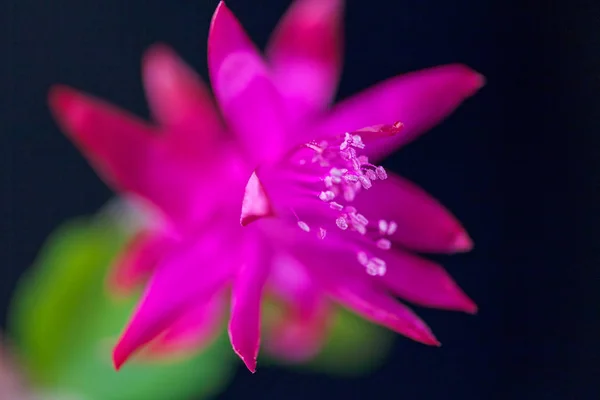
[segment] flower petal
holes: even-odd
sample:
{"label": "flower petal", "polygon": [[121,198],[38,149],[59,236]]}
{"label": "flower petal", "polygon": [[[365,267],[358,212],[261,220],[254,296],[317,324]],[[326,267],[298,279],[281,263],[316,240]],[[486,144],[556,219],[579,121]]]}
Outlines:
{"label": "flower petal", "polygon": [[439,346],[440,344],[426,324],[406,306],[400,303],[380,289],[367,284],[364,282],[354,282],[353,284],[339,285],[333,286],[330,290],[330,294],[336,301],[352,310],[362,316],[366,319],[381,325],[421,343],[435,346]]}
{"label": "flower petal", "polygon": [[117,369],[135,352],[163,332],[190,310],[191,305],[201,301],[205,301],[223,286],[232,273],[231,259],[223,249],[231,247],[232,239],[226,231],[214,229],[210,233],[193,244],[176,249],[160,263],[146,289],[145,293],[124,332],[113,351],[113,360]]}
{"label": "flower petal", "polygon": [[267,52],[272,68],[274,79],[286,102],[288,114],[295,123],[324,109],[332,100],[340,78],[342,62],[342,38],[343,0],[297,0],[292,5],[279,24],[270,41]]}
{"label": "flower petal", "polygon": [[374,280],[380,280],[396,295],[410,302],[423,306],[450,310],[461,311],[473,314],[477,312],[477,306],[460,288],[443,267],[431,261],[401,250],[391,250],[374,253],[387,262],[387,272],[381,277],[375,277]]}
{"label": "flower petal", "polygon": [[127,293],[139,284],[145,281],[150,275],[156,266],[162,256],[164,256],[168,250],[171,243],[165,236],[159,233],[148,231],[142,231],[131,240],[114,265],[108,280],[109,287],[116,292],[123,293]]}
{"label": "flower petal", "polygon": [[258,241],[248,235],[248,239],[245,245],[245,259],[235,278],[232,294],[231,312],[228,331],[233,349],[253,374],[256,370],[257,359],[260,343],[260,311],[263,287],[269,274],[269,265],[264,258],[265,254],[261,254]]}
{"label": "flower petal", "polygon": [[265,343],[268,352],[289,362],[303,362],[315,356],[322,347],[328,330],[331,314],[331,310],[322,290],[310,276],[305,267],[289,256],[279,256],[274,264],[269,279],[269,292],[274,294],[278,302],[282,302],[284,311],[275,322],[268,334],[268,339]]}
{"label": "flower petal", "polygon": [[[223,200],[218,196],[206,196],[206,190],[218,191],[230,184],[240,173],[236,154],[226,154],[222,149],[213,149],[210,157],[183,158],[163,141],[156,130],[137,118],[95,98],[63,86],[55,86],[50,93],[50,106],[62,128],[82,152],[100,176],[118,192],[135,194],[156,206],[173,222],[180,226],[198,223],[210,213],[214,204]],[[206,164],[213,162],[218,158],[223,164],[221,175],[207,173]]]}
{"label": "flower petal", "polygon": [[439,345],[439,343],[425,323],[407,307],[394,299],[377,281],[370,279],[366,272],[360,270],[360,265],[356,259],[357,249],[345,242],[341,242],[328,236],[327,240],[334,239],[329,247],[322,246],[314,248],[307,252],[304,245],[295,246],[294,254],[301,262],[310,267],[311,275],[315,277],[334,300],[369,320],[386,327],[419,342],[430,345]]}
{"label": "flower petal", "polygon": [[[402,133],[373,145],[366,149],[366,154],[376,159],[383,158],[437,124],[456,109],[464,100],[477,92],[484,85],[484,77],[464,65],[452,64],[427,69],[391,78],[344,101],[335,107],[329,116],[319,123],[316,130],[317,137],[334,133],[355,131],[365,126],[401,121],[405,126]],[[313,130],[305,140],[314,139],[315,134]]]}
{"label": "flower petal", "polygon": [[418,251],[451,253],[469,251],[472,247],[472,241],[457,219],[435,199],[414,184],[405,179],[390,173],[387,179],[376,181],[370,189],[362,191],[356,198],[353,205],[370,221],[375,225],[379,220],[394,221],[397,225],[397,230],[390,236],[391,240],[405,247]]}
{"label": "flower petal", "polygon": [[223,293],[217,293],[210,298],[204,301],[199,301],[170,326],[166,333],[150,345],[150,356],[157,357],[172,356],[178,354],[187,355],[205,347],[214,339],[220,330],[221,323],[224,313],[226,300]]}
{"label": "flower petal", "polygon": [[164,45],[155,45],[146,52],[143,62],[143,71],[144,85],[152,112],[157,121],[164,127],[168,129],[168,134],[165,139],[172,145],[177,147],[180,153],[191,153],[196,157],[200,157],[212,148],[217,139],[223,135],[225,130],[214,102],[210,93],[198,75],[187,65],[168,47]]}
{"label": "flower petal", "polygon": [[286,130],[283,118],[282,100],[269,75],[268,70],[262,58],[231,11],[221,2],[217,8],[210,27],[208,49],[208,61],[211,80],[216,97],[229,127],[239,136],[254,165],[262,161],[275,159],[282,152]]}
{"label": "flower petal", "polygon": [[273,216],[274,212],[271,206],[271,203],[267,195],[261,182],[254,171],[247,183],[245,190],[242,204],[240,222],[243,227],[261,218]]}
{"label": "flower petal", "polygon": [[56,86],[51,89],[49,96],[50,107],[62,128],[94,166],[102,177],[119,189],[147,195],[150,189],[146,186],[152,178],[145,175],[148,171],[147,167],[157,146],[156,133],[153,128],[137,118],[122,111],[104,102],[65,86]]}

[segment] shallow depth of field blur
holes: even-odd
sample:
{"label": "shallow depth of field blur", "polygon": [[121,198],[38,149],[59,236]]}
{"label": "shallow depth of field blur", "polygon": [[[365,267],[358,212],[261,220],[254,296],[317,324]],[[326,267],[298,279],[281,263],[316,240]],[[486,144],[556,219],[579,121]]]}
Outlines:
{"label": "shallow depth of field blur", "polygon": [[[417,308],[444,345],[440,348],[422,346],[343,311],[337,315],[323,353],[304,365],[288,365],[261,352],[257,374],[250,374],[233,352],[225,331],[204,351],[159,361],[141,354],[116,373],[111,364],[111,350],[135,303],[136,297],[117,298],[106,295],[105,277],[112,260],[137,227],[135,217],[100,180],[58,128],[47,109],[46,94],[51,84],[61,82],[93,94],[147,118],[148,112],[140,77],[140,59],[145,49],[159,41],[170,45],[206,79],[206,41],[210,19],[218,0],[74,1],[8,0],[0,18],[3,61],[9,72],[0,76],[0,129],[5,143],[0,144],[0,160],[3,264],[0,270],[0,400],[41,399],[121,400],[357,398],[389,399],[595,399],[600,395],[598,357],[600,260],[598,207],[600,111],[600,7],[589,2],[561,1],[550,4],[513,0],[428,0],[346,1],[344,70],[338,96],[342,98],[396,74],[446,63],[463,62],[486,76],[487,85],[441,124],[388,159],[383,165],[419,184],[446,205],[461,220],[476,244],[469,254],[436,257],[479,306],[478,316]],[[291,1],[287,0],[231,0],[226,2],[261,48]],[[265,325],[279,310],[267,300],[263,306]]]}

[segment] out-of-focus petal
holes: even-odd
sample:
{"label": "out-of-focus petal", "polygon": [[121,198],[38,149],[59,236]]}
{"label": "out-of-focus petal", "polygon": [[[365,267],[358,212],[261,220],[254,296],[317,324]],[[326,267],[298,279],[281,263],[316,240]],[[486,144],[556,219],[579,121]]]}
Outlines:
{"label": "out-of-focus petal", "polygon": [[289,118],[295,122],[319,112],[329,104],[335,93],[341,72],[342,58],[342,40],[343,0],[297,0],[292,5],[277,27],[267,48],[267,53],[272,69],[275,82],[285,100]]}
{"label": "out-of-focus petal", "polygon": [[[256,371],[257,360],[260,343],[260,314],[262,293],[269,271],[269,262],[257,237],[246,235],[247,239],[244,248],[245,259],[235,277],[232,293],[231,311],[228,332],[233,349],[252,373]],[[244,228],[248,230],[253,228]]]}
{"label": "out-of-focus petal", "polygon": [[356,95],[342,102],[333,109],[330,115],[318,124],[315,132],[307,132],[310,139],[334,133],[355,131],[365,126],[401,121],[406,127],[401,134],[391,137],[365,149],[367,155],[376,159],[380,159],[390,154],[406,143],[433,127],[455,110],[464,100],[478,91],[484,85],[484,77],[464,65],[453,64],[440,66],[406,74],[387,80]]}
{"label": "out-of-focus petal", "polygon": [[115,263],[108,279],[109,286],[113,291],[127,293],[147,279],[153,271],[162,256],[164,256],[168,250],[171,243],[169,239],[160,233],[148,231],[142,231],[135,236],[128,244]]}
{"label": "out-of-focus petal", "polygon": [[393,241],[405,247],[418,251],[452,253],[470,251],[473,245],[471,240],[459,221],[444,207],[431,196],[411,182],[394,174],[389,173],[387,180],[376,181],[370,189],[362,191],[355,199],[354,206],[376,227],[379,220],[394,221],[397,227],[389,238]]}
{"label": "out-of-focus petal", "polygon": [[226,232],[215,229],[207,235],[200,239],[196,243],[175,249],[169,256],[162,260],[160,264],[156,269],[135,312],[113,351],[113,360],[117,369],[136,351],[162,333],[185,314],[190,311],[194,304],[209,299],[231,276],[232,272],[231,263],[234,256],[223,253],[221,249],[229,242],[232,246],[236,244]]}
{"label": "out-of-focus petal", "polygon": [[306,268],[296,260],[288,256],[281,256],[275,260],[269,280],[269,292],[275,296],[277,301],[283,304],[283,312],[267,334],[269,339],[265,341],[265,346],[270,353],[287,361],[296,362],[302,362],[315,356],[321,349],[328,330],[331,313],[331,309],[320,287],[310,276]]}
{"label": "out-of-focus petal", "polygon": [[153,177],[148,176],[148,167],[157,146],[156,133],[150,126],[132,115],[126,113],[100,100],[64,86],[54,86],[51,91],[49,97],[50,108],[62,128],[92,164],[100,175],[119,190],[130,191],[147,197],[150,190],[148,186]]}
{"label": "out-of-focus petal", "polygon": [[[169,220],[180,226],[197,223],[209,213],[215,202],[223,202],[218,196],[206,196],[206,190],[216,191],[221,190],[223,186],[232,183],[228,179],[235,179],[240,172],[239,161],[235,154],[226,154],[220,149],[212,149],[211,158],[201,157],[184,159],[163,141],[154,129],[137,118],[99,100],[63,86],[56,86],[50,92],[50,106],[62,128],[82,152],[100,176],[120,193],[132,193],[148,201],[159,208]],[[217,157],[222,163],[222,176],[216,174],[210,175],[205,168]]]}
{"label": "out-of-focus petal", "polygon": [[460,288],[443,267],[431,261],[401,250],[390,250],[386,251],[380,251],[377,255],[386,261],[387,265],[386,273],[381,277],[375,277],[376,280],[380,280],[396,295],[410,302],[423,306],[450,310],[461,311],[473,314],[477,312],[477,306]]}
{"label": "out-of-focus petal", "polygon": [[210,298],[205,301],[199,301],[194,305],[169,327],[165,334],[150,344],[150,352],[151,356],[156,357],[172,356],[175,354],[189,354],[205,347],[214,339],[219,332],[224,315],[226,300],[223,292],[215,294]]}
{"label": "out-of-focus petal", "polygon": [[259,53],[231,11],[221,2],[217,8],[210,27],[208,49],[208,63],[211,80],[215,95],[228,125],[239,137],[248,153],[248,157],[256,164],[261,161],[274,160],[283,150],[286,128],[284,121],[285,114],[281,97],[269,75],[268,69]]}
{"label": "out-of-focus petal", "polygon": [[209,91],[197,74],[168,47],[164,45],[155,45],[146,52],[143,62],[143,71],[144,85],[152,112],[156,120],[168,131],[165,140],[175,147],[180,154],[189,154],[199,158],[212,148],[217,140],[223,135],[225,130],[218,111]]}

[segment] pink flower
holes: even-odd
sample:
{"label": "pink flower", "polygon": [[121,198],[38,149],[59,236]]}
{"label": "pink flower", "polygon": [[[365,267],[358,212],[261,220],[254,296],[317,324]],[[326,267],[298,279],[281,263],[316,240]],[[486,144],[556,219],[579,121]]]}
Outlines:
{"label": "pink flower", "polygon": [[328,109],[340,76],[342,0],[297,0],[283,19],[270,42],[265,62],[224,2],[217,7],[209,34],[208,58],[211,81],[218,107],[199,78],[165,46],[152,47],[143,62],[144,84],[156,125],[149,124],[101,101],[59,85],[50,92],[50,105],[59,123],[107,183],[124,196],[141,199],[162,216],[135,238],[118,262],[110,281],[114,289],[130,289],[146,281],[144,295],[113,352],[116,368],[147,343],[154,353],[178,351],[205,345],[218,328],[228,290],[232,286],[229,332],[233,348],[251,371],[255,371],[260,338],[260,306],[264,290],[284,303],[287,311],[266,342],[267,349],[289,359],[300,360],[313,356],[325,336],[333,300],[369,319],[425,344],[439,344],[427,326],[394,296],[424,306],[475,313],[476,305],[464,294],[442,267],[410,251],[451,253],[471,250],[472,242],[457,220],[439,203],[412,184],[375,164],[440,121],[483,85],[483,77],[463,65],[447,65],[392,78]]}

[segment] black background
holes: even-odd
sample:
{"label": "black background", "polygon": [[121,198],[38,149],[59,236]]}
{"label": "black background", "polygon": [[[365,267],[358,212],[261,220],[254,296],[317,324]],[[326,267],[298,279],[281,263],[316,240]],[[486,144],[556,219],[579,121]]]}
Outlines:
{"label": "black background", "polygon": [[[387,1],[348,0],[346,14],[346,57],[339,97],[345,97],[376,82],[402,72],[450,62],[464,62],[486,75],[489,84],[442,125],[389,159],[386,165],[419,183],[449,207],[461,219],[477,245],[472,253],[443,259],[452,274],[481,307],[478,317],[427,310],[420,312],[444,344],[441,349],[428,348],[398,337],[392,356],[384,367],[365,378],[347,379],[262,367],[254,376],[241,367],[232,386],[219,398],[296,399],[316,398],[481,399],[597,399],[599,394],[600,284],[600,141],[600,3],[592,1],[470,0],[409,0]],[[141,115],[148,116],[140,79],[140,58],[145,48],[158,41],[170,44],[206,78],[206,36],[217,0],[53,0],[3,0],[0,16],[0,54],[1,220],[0,310],[2,319],[17,278],[28,267],[46,236],[66,218],[93,213],[112,195],[54,124],[46,107],[46,93],[51,83],[62,82],[97,95]],[[231,0],[227,3],[261,47],[289,3],[289,0]]]}

